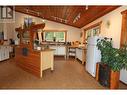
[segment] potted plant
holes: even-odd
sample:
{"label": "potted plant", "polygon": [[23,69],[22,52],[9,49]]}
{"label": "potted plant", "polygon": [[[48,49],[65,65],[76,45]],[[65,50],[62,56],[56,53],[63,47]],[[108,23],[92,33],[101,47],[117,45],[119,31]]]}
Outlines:
{"label": "potted plant", "polygon": [[97,45],[98,48],[101,52],[101,64],[107,64],[107,66],[109,66],[111,71],[110,76],[110,88],[113,89],[118,88],[119,86],[119,80],[120,70],[124,68],[125,69],[127,69],[127,55],[126,44],[123,48],[117,49],[118,48],[113,48],[112,43],[112,39],[104,38],[105,39],[101,39],[99,40],[98,38]]}

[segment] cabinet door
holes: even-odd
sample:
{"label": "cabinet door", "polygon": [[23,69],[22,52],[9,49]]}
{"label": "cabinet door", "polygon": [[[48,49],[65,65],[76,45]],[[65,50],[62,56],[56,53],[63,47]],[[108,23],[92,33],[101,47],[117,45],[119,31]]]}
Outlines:
{"label": "cabinet door", "polygon": [[76,56],[81,62],[82,60],[82,49],[78,49],[77,47],[76,52]]}
{"label": "cabinet door", "polygon": [[0,61],[2,61],[2,49],[0,45]]}
{"label": "cabinet door", "polygon": [[66,53],[66,51],[65,46],[59,46],[57,47],[58,51],[58,55],[65,55]]}
{"label": "cabinet door", "polygon": [[9,59],[9,49],[7,47],[5,51],[4,50],[5,55],[5,59]]}
{"label": "cabinet door", "polygon": [[50,46],[51,49],[54,49],[54,55],[57,55],[57,50],[58,52],[57,47],[58,46]]}
{"label": "cabinet door", "polygon": [[5,60],[4,59],[4,54],[5,56],[4,51],[4,46],[1,46],[1,61]]}

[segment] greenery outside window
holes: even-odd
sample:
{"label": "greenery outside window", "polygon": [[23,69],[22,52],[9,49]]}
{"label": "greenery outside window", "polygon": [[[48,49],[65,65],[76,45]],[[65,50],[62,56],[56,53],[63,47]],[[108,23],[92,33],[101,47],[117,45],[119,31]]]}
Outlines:
{"label": "greenery outside window", "polygon": [[101,32],[101,27],[102,21],[101,21],[97,23],[85,28],[84,31],[84,41],[85,43],[88,38],[89,37],[94,36],[98,36]]}
{"label": "greenery outside window", "polygon": [[53,41],[54,33],[55,32],[45,32],[45,40],[48,41]]}
{"label": "greenery outside window", "polygon": [[56,32],[58,31],[54,32],[56,31],[51,32],[47,31],[49,32],[44,32],[44,40],[46,41],[50,41],[61,42],[65,42],[65,32],[60,32],[62,31]]}
{"label": "greenery outside window", "polygon": [[65,33],[63,32],[55,32],[56,41],[59,42],[65,42]]}
{"label": "greenery outside window", "polygon": [[98,36],[100,32],[100,29],[98,25],[97,27],[95,27],[86,31],[86,34],[87,38],[93,36]]}

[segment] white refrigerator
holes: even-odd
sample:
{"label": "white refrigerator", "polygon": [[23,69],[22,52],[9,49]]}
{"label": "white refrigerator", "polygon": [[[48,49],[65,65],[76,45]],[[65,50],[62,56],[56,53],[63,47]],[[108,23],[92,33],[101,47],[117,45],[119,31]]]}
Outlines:
{"label": "white refrigerator", "polygon": [[96,36],[92,36],[94,37],[89,37],[87,41],[87,47],[86,60],[86,71],[92,75],[94,77],[95,77],[96,71],[96,63],[101,61],[101,54],[100,49],[99,51],[96,45],[97,45],[97,39],[102,39],[102,37]]}
{"label": "white refrigerator", "polygon": [[120,81],[121,81],[126,84],[127,84],[127,70],[123,69],[120,71]]}

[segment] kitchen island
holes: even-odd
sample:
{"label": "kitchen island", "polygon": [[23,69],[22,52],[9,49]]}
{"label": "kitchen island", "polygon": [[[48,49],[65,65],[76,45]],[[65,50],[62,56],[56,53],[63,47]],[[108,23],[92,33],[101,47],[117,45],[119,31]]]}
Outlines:
{"label": "kitchen island", "polygon": [[41,31],[38,30],[42,30],[45,26],[45,23],[41,23],[43,24],[39,24],[33,25],[29,27],[23,29],[20,27],[15,29],[16,31],[17,32],[18,32],[20,40],[20,44],[19,45],[15,47],[15,61],[17,65],[26,71],[27,71],[41,78],[43,75],[43,71],[50,68],[52,70],[53,70],[54,62],[54,53],[53,55],[54,50],[53,49],[43,48],[39,48],[38,50],[39,45],[36,43],[37,37],[37,33]]}
{"label": "kitchen island", "polygon": [[39,77],[42,77],[43,73],[44,70],[49,69],[53,70],[54,64],[54,53],[53,55],[54,50],[53,49],[37,50],[33,50],[30,48],[26,46],[17,46],[15,50],[16,50],[15,53],[15,60],[17,65],[23,69]]}

